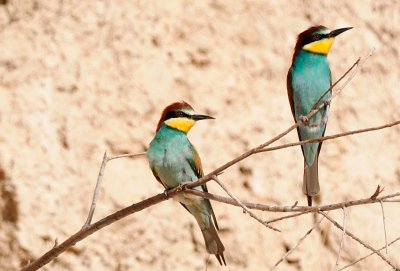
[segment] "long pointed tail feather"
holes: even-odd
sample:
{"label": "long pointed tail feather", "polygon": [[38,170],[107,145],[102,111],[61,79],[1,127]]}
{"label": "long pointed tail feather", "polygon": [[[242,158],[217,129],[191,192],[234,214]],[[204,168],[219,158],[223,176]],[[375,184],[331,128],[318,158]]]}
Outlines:
{"label": "long pointed tail feather", "polygon": [[318,177],[318,153],[315,158],[314,163],[310,166],[309,167],[305,161],[304,163],[304,167],[303,188],[303,193],[307,196],[308,206],[312,206],[312,197],[316,195],[317,195],[320,190],[319,182]]}
{"label": "long pointed tail feather", "polygon": [[211,226],[207,229],[203,229],[202,232],[205,242],[206,248],[208,252],[208,253],[213,254],[215,255],[220,265],[226,265],[226,262],[223,253],[225,249],[219,237],[215,227],[212,223]]}

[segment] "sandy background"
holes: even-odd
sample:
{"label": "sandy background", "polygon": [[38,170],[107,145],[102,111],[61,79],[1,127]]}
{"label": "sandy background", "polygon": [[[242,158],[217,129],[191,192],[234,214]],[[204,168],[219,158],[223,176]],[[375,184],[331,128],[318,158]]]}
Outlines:
{"label": "sandy background", "polygon": [[[297,33],[314,24],[323,24],[331,28],[350,26],[356,27],[337,38],[329,57],[334,78],[338,78],[357,58],[375,47],[376,52],[332,105],[327,135],[382,124],[399,118],[400,96],[400,2],[368,0],[358,1],[128,1],[74,1],[10,0],[7,6],[0,7],[0,270],[16,270],[30,259],[36,258],[53,246],[55,238],[62,241],[81,227],[86,217],[104,149],[111,154],[143,152],[151,140],[161,111],[168,103],[183,99],[193,105],[197,112],[215,115],[216,121],[201,122],[190,132],[190,139],[198,148],[206,173],[250,148],[266,141],[293,123],[286,94],[286,77]],[[171,200],[131,216],[102,230],[69,250],[42,270],[204,270],[207,257],[200,232],[192,217],[177,203]],[[320,158],[321,204],[366,197],[372,194],[378,184],[384,186],[386,194],[400,190],[400,132],[398,128],[344,138],[324,143]],[[225,245],[228,267],[220,267],[213,257],[207,270],[268,270],[314,224],[312,215],[276,223],[283,233],[272,232],[242,213],[240,209],[213,203],[222,230],[220,236]],[[296,201],[306,204],[301,189],[303,163],[300,148],[296,147],[252,157],[226,171],[220,178],[239,198],[267,204],[291,205]],[[154,179],[145,159],[122,159],[110,162],[107,168],[95,218],[99,219],[121,208],[160,192],[162,188]],[[277,270],[332,270],[342,233],[324,221]],[[376,248],[385,245],[380,205],[348,209],[347,229]],[[389,203],[385,205],[388,240],[392,240],[400,235],[399,203]],[[340,267],[369,252],[347,237]],[[347,270],[391,270],[379,257],[374,256]],[[400,266],[400,243],[389,248],[388,258]],[[282,142],[297,141],[297,135],[293,131]],[[216,185],[210,183],[209,188],[213,193],[224,193]],[[258,213],[265,220],[280,214]],[[342,211],[329,213],[341,222]]]}

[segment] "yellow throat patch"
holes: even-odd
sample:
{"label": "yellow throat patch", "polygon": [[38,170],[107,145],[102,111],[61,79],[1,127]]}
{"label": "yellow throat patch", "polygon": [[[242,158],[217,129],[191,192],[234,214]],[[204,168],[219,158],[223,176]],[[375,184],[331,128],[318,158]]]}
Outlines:
{"label": "yellow throat patch", "polygon": [[318,54],[322,54],[327,55],[329,52],[334,40],[334,38],[326,38],[306,45],[302,48],[305,50],[314,53]]}
{"label": "yellow throat patch", "polygon": [[166,120],[165,123],[168,126],[172,128],[174,128],[183,132],[188,133],[188,131],[192,128],[195,123],[195,121],[191,119],[187,118],[173,118]]}

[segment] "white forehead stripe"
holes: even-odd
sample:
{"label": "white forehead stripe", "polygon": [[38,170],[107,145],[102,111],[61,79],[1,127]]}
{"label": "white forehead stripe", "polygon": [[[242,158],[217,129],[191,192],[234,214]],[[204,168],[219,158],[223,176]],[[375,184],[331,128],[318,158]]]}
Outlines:
{"label": "white forehead stripe", "polygon": [[318,31],[318,33],[323,34],[328,34],[332,31],[329,29],[323,29],[325,30]]}
{"label": "white forehead stripe", "polygon": [[189,115],[194,115],[194,111],[190,109],[182,109],[181,111]]}

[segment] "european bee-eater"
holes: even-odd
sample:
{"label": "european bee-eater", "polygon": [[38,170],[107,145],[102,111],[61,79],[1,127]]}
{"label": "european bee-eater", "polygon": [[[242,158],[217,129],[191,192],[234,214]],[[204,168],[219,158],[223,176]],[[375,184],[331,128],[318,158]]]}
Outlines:
{"label": "european bee-eater", "polygon": [[[157,180],[167,189],[176,187],[185,183],[196,181],[203,176],[202,164],[199,155],[195,148],[188,139],[187,134],[196,121],[206,119],[215,119],[206,115],[199,115],[195,114],[193,108],[187,103],[182,101],[171,104],[165,108],[158,123],[155,136],[151,143],[147,153],[147,157],[152,171]],[[214,254],[221,265],[226,264],[223,253],[225,249],[217,233],[218,225],[210,200],[189,195],[181,195],[176,198],[194,217],[199,225],[203,235],[208,253]],[[202,191],[207,192],[207,186],[204,185],[193,188]]]}
{"label": "european bee-eater", "polygon": [[[331,97],[331,91],[325,93],[332,85],[331,73],[327,58],[328,54],[336,36],[352,28],[350,27],[337,29],[332,31],[322,25],[311,27],[298,35],[291,66],[287,76],[287,90],[292,113],[296,122],[306,117],[313,108],[314,105],[319,106],[324,103]],[[309,143],[302,145],[302,149],[304,160],[303,193],[307,195],[308,206],[312,206],[312,197],[316,195],[320,190],[318,178],[318,158],[322,143]],[[324,136],[325,131],[328,118],[329,106],[327,105],[297,129],[299,140],[307,140]]]}

